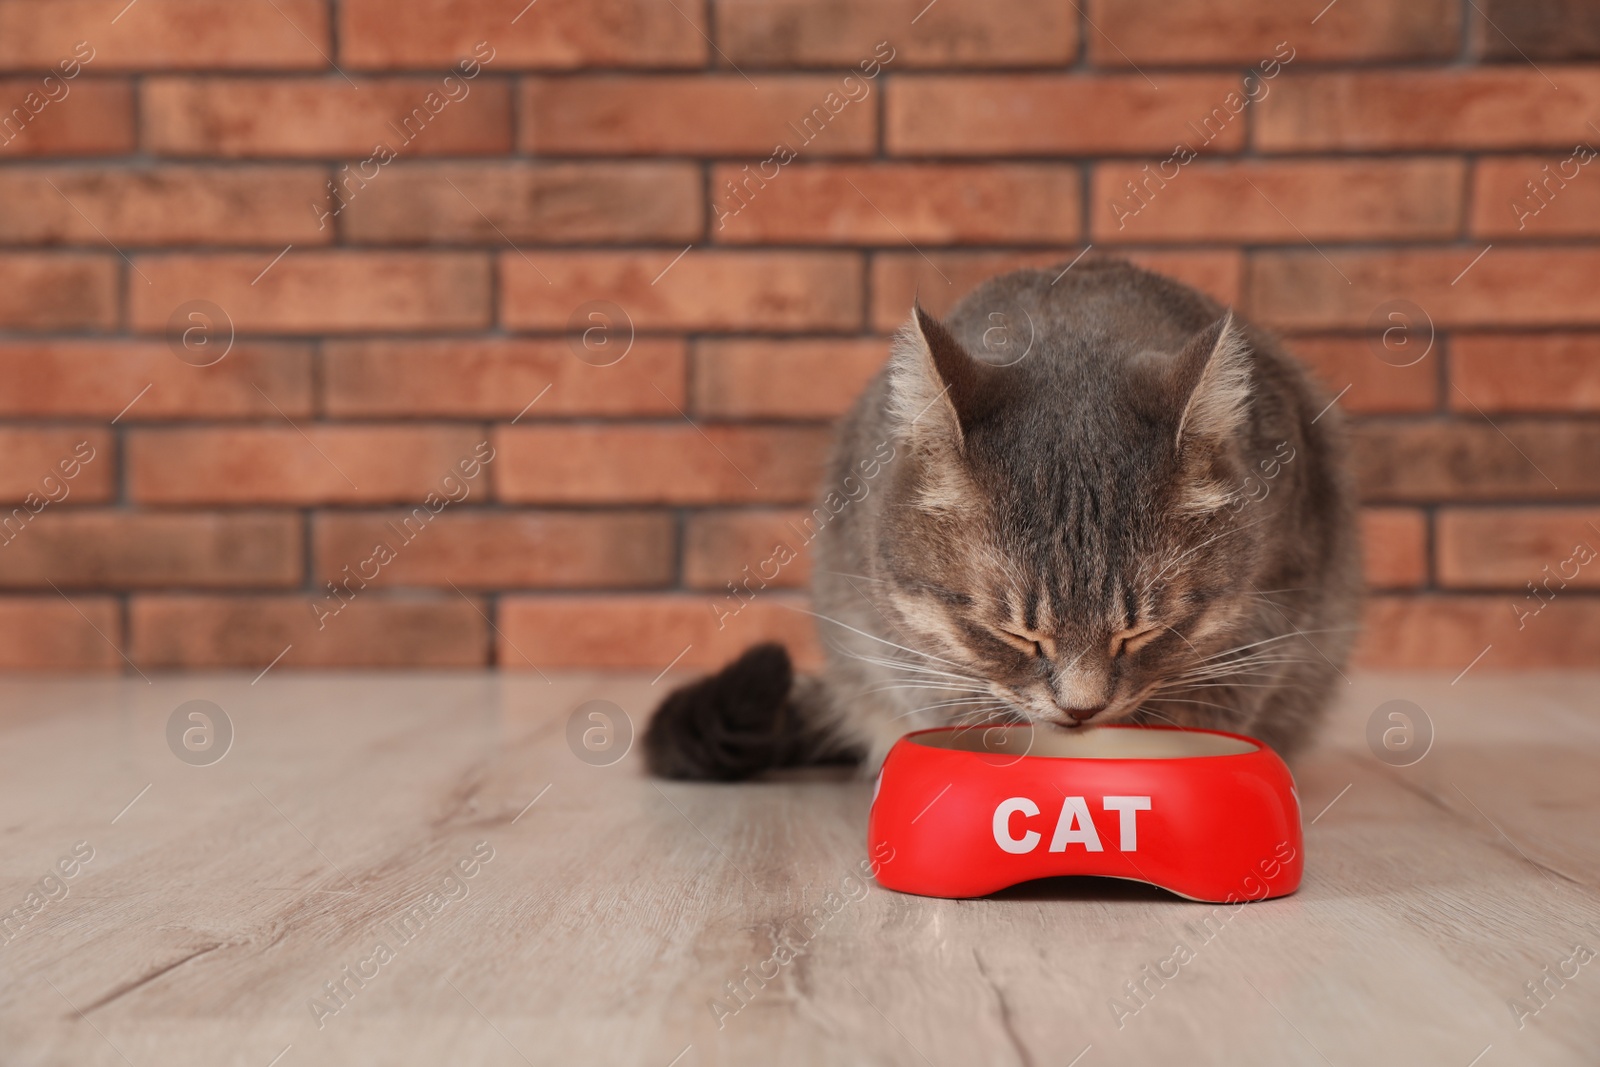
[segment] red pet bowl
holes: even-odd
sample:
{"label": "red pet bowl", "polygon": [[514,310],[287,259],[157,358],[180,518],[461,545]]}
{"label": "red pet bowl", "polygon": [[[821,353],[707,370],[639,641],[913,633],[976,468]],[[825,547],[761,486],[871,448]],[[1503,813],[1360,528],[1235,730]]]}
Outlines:
{"label": "red pet bowl", "polygon": [[886,888],[917,895],[954,898],[982,896],[1032,879],[1063,875],[1097,875],[1144,882],[1193,900],[1229,903],[1283,896],[1299,887],[1303,867],[1300,811],[1291,773],[1275,752],[1252,738],[1222,732],[1164,727],[1112,726],[1069,732],[1018,726],[937,728],[905,735],[891,750],[880,774],[869,818],[869,854],[879,858],[877,880]]}

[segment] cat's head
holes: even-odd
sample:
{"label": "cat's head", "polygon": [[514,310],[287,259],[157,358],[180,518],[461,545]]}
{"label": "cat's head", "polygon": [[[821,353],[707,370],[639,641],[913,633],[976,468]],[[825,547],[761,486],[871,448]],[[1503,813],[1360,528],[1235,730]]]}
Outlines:
{"label": "cat's head", "polygon": [[1030,356],[1007,366],[968,350],[942,323],[917,308],[895,341],[889,380],[891,416],[906,462],[896,464],[883,546],[895,610],[917,633],[917,643],[1032,720],[1071,726],[1125,720],[1160,683],[1199,676],[1236,623],[1252,608],[1249,558],[1261,548],[1260,515],[1238,506],[1253,393],[1253,361],[1240,324],[1225,315],[1166,352],[1136,347],[1129,340],[1082,334],[1036,338]]}

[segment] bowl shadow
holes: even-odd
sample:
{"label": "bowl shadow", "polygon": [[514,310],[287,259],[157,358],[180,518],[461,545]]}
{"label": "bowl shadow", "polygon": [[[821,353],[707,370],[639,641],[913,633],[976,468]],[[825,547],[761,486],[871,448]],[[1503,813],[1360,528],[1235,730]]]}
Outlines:
{"label": "bowl shadow", "polygon": [[1186,903],[1183,897],[1147,883],[1094,875],[1063,875],[1033,879],[1001,890],[982,899],[1002,901],[1117,902],[1152,903]]}

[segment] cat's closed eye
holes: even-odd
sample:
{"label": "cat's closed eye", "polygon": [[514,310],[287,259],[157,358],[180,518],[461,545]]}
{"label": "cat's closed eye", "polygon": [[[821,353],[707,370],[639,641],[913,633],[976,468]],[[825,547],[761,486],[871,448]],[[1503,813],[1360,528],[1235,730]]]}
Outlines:
{"label": "cat's closed eye", "polygon": [[1002,641],[1024,653],[1039,658],[1045,658],[1053,650],[1046,647],[1046,643],[1053,645],[1047,637],[1039,637],[1001,627],[997,627],[995,633]]}
{"label": "cat's closed eye", "polygon": [[1112,634],[1109,651],[1112,659],[1139,651],[1159,634],[1163,627],[1155,624],[1142,624]]}

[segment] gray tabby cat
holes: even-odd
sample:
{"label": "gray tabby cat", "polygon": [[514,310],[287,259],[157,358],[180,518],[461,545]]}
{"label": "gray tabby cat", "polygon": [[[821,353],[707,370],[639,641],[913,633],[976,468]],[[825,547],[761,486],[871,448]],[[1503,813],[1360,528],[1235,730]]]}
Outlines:
{"label": "gray tabby cat", "polygon": [[829,658],[821,677],[795,677],[782,647],[759,645],[720,672],[666,698],[645,735],[648,762],[658,776],[728,780],[807,763],[856,760],[871,774],[901,734],[933,725],[1027,720],[1039,730],[1128,722],[1208,727],[1252,734],[1287,755],[1306,742],[1339,677],[1353,640],[1360,599],[1359,543],[1337,412],[1275,340],[1182,284],[1116,261],[1085,262],[1066,272],[1025,270],[992,279],[960,303],[945,326],[918,308],[897,335],[889,362],[842,423],[827,485],[848,505],[820,511],[812,598]]}

